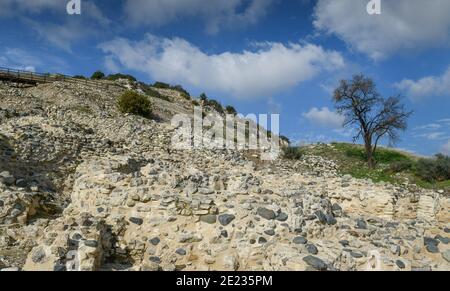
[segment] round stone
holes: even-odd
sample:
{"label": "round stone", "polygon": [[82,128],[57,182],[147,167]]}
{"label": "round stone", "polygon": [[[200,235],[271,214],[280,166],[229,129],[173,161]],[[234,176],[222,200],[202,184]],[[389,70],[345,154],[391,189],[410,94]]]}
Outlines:
{"label": "round stone", "polygon": [[401,269],[405,269],[405,267],[406,267],[404,262],[400,260],[396,260],[396,265]]}
{"label": "round stone", "polygon": [[309,255],[309,256],[304,257],[303,260],[305,262],[314,269],[319,271],[323,271],[327,270],[327,264],[322,260],[321,259],[314,256]]}
{"label": "round stone", "polygon": [[232,222],[235,218],[235,216],[230,214],[221,214],[223,215],[219,215],[218,219],[220,224],[224,226],[226,226]]}
{"label": "round stone", "polygon": [[307,243],[307,239],[301,236],[297,236],[299,237],[295,237],[293,240],[293,243],[296,244],[305,244]]}
{"label": "round stone", "polygon": [[270,230],[265,230],[264,232],[266,235],[273,236],[275,235],[275,231],[272,229],[268,229]]}
{"label": "round stone", "polygon": [[153,237],[155,238],[150,239],[150,243],[155,246],[156,246],[160,243],[160,239],[157,237]]}
{"label": "round stone", "polygon": [[135,217],[130,217],[129,220],[131,222],[134,224],[138,225],[142,225],[143,223],[143,219]]}
{"label": "round stone", "polygon": [[286,213],[282,212],[276,217],[277,222],[278,221],[283,222],[288,220],[288,215]]}
{"label": "round stone", "polygon": [[272,220],[276,218],[275,212],[273,210],[265,209],[267,208],[260,207],[259,209],[258,207],[257,214],[260,216],[268,220]]}
{"label": "round stone", "polygon": [[306,248],[308,252],[309,253],[313,255],[317,255],[318,254],[318,250],[316,246],[312,244],[308,244],[307,243]]}
{"label": "round stone", "polygon": [[185,252],[187,251],[181,248],[177,249],[176,252],[177,254],[182,256],[186,255],[187,252]]}

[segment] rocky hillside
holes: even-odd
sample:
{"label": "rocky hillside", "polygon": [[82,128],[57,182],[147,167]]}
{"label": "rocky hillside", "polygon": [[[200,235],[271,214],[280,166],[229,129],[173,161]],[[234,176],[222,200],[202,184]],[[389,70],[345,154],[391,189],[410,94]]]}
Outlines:
{"label": "rocky hillside", "polygon": [[116,107],[116,99],[128,88],[140,90],[133,85],[100,87],[57,82],[23,89],[0,83],[0,269],[19,270],[322,270],[450,270],[450,201],[448,197],[434,191],[355,179],[350,176],[340,176],[336,163],[314,155],[304,155],[298,161],[280,160],[262,163],[253,153],[222,150],[175,151],[169,142],[175,129],[167,122],[174,113],[191,113],[193,102],[175,90],[156,89],[164,98],[151,98],[155,106],[156,121],[120,113]]}

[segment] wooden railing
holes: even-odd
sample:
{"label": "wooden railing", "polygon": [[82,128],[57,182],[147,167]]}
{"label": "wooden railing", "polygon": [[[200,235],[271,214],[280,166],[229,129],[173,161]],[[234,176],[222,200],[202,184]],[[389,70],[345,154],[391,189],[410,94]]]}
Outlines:
{"label": "wooden railing", "polygon": [[59,74],[39,73],[29,71],[13,69],[8,68],[0,67],[0,80],[36,85],[42,83],[50,83],[58,81],[74,83],[97,87],[105,87],[117,85],[113,82],[104,80],[94,81],[87,79],[81,79],[75,78],[68,76]]}

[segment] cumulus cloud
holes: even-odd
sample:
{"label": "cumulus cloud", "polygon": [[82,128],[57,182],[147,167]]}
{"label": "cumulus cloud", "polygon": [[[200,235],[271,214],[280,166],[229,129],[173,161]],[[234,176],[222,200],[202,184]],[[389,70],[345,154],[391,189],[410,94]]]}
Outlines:
{"label": "cumulus cloud", "polygon": [[207,54],[185,40],[178,38],[169,39],[148,35],[142,41],[132,41],[120,38],[101,44],[100,48],[106,53],[108,62],[112,61],[129,69],[146,73],[153,79],[173,83],[189,84],[195,87],[222,92],[233,95],[237,98],[260,97],[270,97],[273,93],[293,87],[304,81],[311,79],[320,73],[337,69],[345,66],[343,57],[337,51],[328,51],[319,46],[308,44],[291,43],[286,45],[279,43],[269,43],[259,44],[253,51],[247,50],[237,53],[227,52],[216,54]]}
{"label": "cumulus cloud", "polygon": [[413,137],[422,139],[426,139],[432,141],[439,141],[446,140],[450,138],[450,124],[447,119],[441,119],[434,122],[427,124],[415,127],[412,132]]}
{"label": "cumulus cloud", "polygon": [[399,51],[421,48],[436,47],[450,44],[450,18],[448,14],[450,10],[450,0],[406,0],[382,1],[382,15],[368,15],[366,8],[368,1],[354,0],[319,0],[315,8],[314,17],[314,26],[318,30],[337,35],[352,47],[359,51],[367,54],[374,59],[384,58]]}
{"label": "cumulus cloud", "polygon": [[395,84],[395,87],[403,91],[413,100],[417,101],[427,97],[436,96],[450,96],[450,65],[446,72],[441,76],[429,76],[416,80],[405,79]]}
{"label": "cumulus cloud", "polygon": [[206,30],[210,33],[216,33],[220,28],[227,27],[249,25],[257,23],[260,19],[266,15],[268,9],[275,0],[217,0],[213,1],[197,0],[127,0],[125,4],[125,14],[129,23],[136,25],[148,25],[161,26],[178,20],[183,18],[200,19],[206,23]]}
{"label": "cumulus cloud", "polygon": [[42,65],[41,60],[37,57],[21,49],[15,48],[6,48],[1,52],[0,61],[0,66],[21,70],[32,71],[36,71],[36,67]]}
{"label": "cumulus cloud", "polygon": [[312,123],[320,126],[332,128],[337,129],[341,129],[345,121],[345,117],[335,112],[331,111],[328,107],[324,107],[320,109],[313,107],[310,111],[303,114],[303,117]]}

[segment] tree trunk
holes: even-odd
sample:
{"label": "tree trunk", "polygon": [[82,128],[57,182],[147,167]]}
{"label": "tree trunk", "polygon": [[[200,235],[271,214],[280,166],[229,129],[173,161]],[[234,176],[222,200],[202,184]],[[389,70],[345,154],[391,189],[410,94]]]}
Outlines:
{"label": "tree trunk", "polygon": [[370,169],[374,169],[375,168],[374,149],[370,138],[366,138],[365,141],[365,148],[367,159],[368,168]]}
{"label": "tree trunk", "polygon": [[375,160],[373,156],[373,151],[371,151],[367,153],[368,164],[368,168],[370,169],[374,169],[375,167]]}

